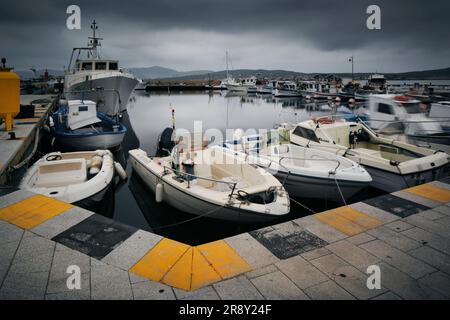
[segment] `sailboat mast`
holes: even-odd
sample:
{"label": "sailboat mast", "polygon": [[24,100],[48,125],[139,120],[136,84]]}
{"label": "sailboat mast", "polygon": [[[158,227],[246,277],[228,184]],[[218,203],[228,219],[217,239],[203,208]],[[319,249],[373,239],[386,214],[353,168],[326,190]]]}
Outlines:
{"label": "sailboat mast", "polygon": [[228,80],[229,78],[229,74],[228,59],[228,51],[226,51],[226,74]]}

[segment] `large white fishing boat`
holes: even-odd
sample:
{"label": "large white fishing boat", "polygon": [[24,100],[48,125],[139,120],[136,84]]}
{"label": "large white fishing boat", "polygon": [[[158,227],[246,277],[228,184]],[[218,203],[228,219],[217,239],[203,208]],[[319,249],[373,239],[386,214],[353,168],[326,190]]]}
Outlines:
{"label": "large white fishing boat", "polygon": [[[93,36],[89,38],[89,43],[87,47],[74,48],[72,52],[68,67],[65,72],[64,87],[64,93],[67,100],[91,100],[97,103],[98,111],[103,112],[109,115],[114,115],[120,112],[125,112],[129,98],[133,90],[139,81],[133,74],[119,67],[119,60],[102,59],[98,49],[101,45],[100,42],[101,38],[96,37],[96,31],[98,28],[95,19],[91,26],[93,32]],[[82,54],[85,53],[86,57]]]}
{"label": "large white fishing boat", "polygon": [[157,203],[163,201],[180,210],[195,215],[243,223],[260,222],[273,220],[289,213],[290,209],[290,203],[289,196],[278,180],[261,168],[255,168],[248,164],[238,161],[223,151],[215,148],[201,149],[184,149],[177,145],[173,150],[171,155],[166,157],[149,157],[145,151],[138,149],[129,151],[132,166],[135,171],[150,188],[154,191]]}
{"label": "large white fishing boat", "polygon": [[302,96],[301,92],[297,89],[297,86],[295,82],[291,81],[277,81],[276,87],[275,87],[273,92],[275,97],[298,97]]}
{"label": "large white fishing boat", "polygon": [[359,163],[369,172],[373,180],[371,186],[388,192],[392,192],[449,176],[450,167],[450,157],[447,153],[417,146],[379,135],[362,122],[357,123],[353,122],[340,121],[332,117],[326,117],[305,121],[293,126],[286,124],[281,126],[291,129],[290,141],[295,144],[330,151]]}

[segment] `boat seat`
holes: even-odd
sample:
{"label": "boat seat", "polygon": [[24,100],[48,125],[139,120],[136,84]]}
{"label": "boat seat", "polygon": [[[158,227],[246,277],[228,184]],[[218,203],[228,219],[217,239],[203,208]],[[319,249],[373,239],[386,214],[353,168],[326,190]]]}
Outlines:
{"label": "boat seat", "polygon": [[87,179],[86,159],[65,159],[67,160],[50,161],[46,161],[40,164],[38,169],[37,176],[34,186],[37,187],[55,187],[66,186],[72,184],[77,184],[85,182]]}

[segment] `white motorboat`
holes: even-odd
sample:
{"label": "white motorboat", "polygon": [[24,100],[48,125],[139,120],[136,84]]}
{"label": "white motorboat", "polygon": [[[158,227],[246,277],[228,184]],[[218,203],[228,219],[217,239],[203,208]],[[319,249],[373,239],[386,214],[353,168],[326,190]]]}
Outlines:
{"label": "white motorboat", "polygon": [[387,132],[387,133],[399,131],[406,134],[408,138],[411,142],[423,142],[431,144],[437,149],[445,149],[445,145],[450,145],[450,133],[445,131],[441,125],[443,119],[438,120],[427,117],[420,101],[403,95],[383,94],[376,94],[369,97],[370,124],[371,128],[381,132]]}
{"label": "white motorboat", "polygon": [[275,97],[298,97],[302,96],[302,95],[298,89],[296,83],[292,81],[277,81],[276,87],[274,89],[273,93]]}
{"label": "white motorboat", "polygon": [[98,150],[89,152],[72,152],[68,153],[54,152],[46,155],[30,167],[20,183],[19,187],[26,190],[80,206],[84,207],[93,202],[98,202],[102,200],[113,180],[115,167],[112,154],[107,150]]}
{"label": "white motorboat", "polygon": [[234,91],[250,93],[256,93],[257,89],[256,84],[256,77],[253,76],[248,78],[235,79],[234,82],[227,82],[226,85],[228,90],[230,91]]}
{"label": "white motorboat", "polygon": [[[288,214],[290,210],[290,203],[289,196],[278,180],[261,168],[255,168],[248,164],[240,162],[221,150],[213,148],[184,150],[177,145],[172,152],[172,156],[162,157],[149,157],[145,151],[138,149],[129,151],[132,166],[135,171],[150,188],[154,191],[157,202],[163,201],[180,210],[194,215],[245,223],[270,221]],[[180,166],[175,165],[180,162]]]}
{"label": "white motorboat", "polygon": [[431,104],[428,116],[429,116],[429,118],[439,122],[442,127],[445,131],[450,131],[450,101],[439,101],[441,102],[433,103]]}
{"label": "white motorboat", "polygon": [[[127,71],[119,68],[119,62],[116,60],[102,59],[98,51],[102,38],[96,37],[96,31],[98,27],[95,21],[91,25],[93,32],[93,37],[89,37],[90,41],[88,47],[78,48],[74,48],[70,59],[67,71],[65,72],[64,87],[64,93],[67,100],[91,100],[97,103],[99,111],[110,115],[114,115],[120,112],[125,112],[129,98],[133,90],[139,81],[134,75]],[[87,57],[82,59],[80,56],[83,52],[87,52]],[[75,54],[76,56],[75,62],[73,60]]]}
{"label": "white motorboat", "polygon": [[373,180],[371,186],[388,192],[392,192],[449,176],[450,168],[449,164],[450,156],[444,152],[425,148],[406,143],[390,138],[380,136],[362,122],[357,123],[353,122],[340,121],[332,117],[321,118],[305,121],[293,126],[284,124],[284,128],[291,128],[290,142],[299,145],[322,149],[343,156],[360,164],[369,172]]}
{"label": "white motorboat", "polygon": [[313,148],[308,148],[288,143],[277,142],[279,135],[289,142],[289,132],[276,131],[266,136],[262,135],[251,135],[225,142],[222,147],[239,159],[266,169],[280,180],[291,196],[320,199],[342,202],[370,184],[372,180],[368,172],[352,160],[337,155],[333,153]]}

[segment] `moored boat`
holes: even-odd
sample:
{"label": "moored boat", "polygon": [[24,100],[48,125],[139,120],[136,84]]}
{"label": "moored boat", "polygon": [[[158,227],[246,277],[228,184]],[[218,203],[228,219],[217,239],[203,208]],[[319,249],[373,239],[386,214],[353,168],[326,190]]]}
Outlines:
{"label": "moored boat", "polygon": [[283,127],[291,129],[290,141],[295,144],[330,151],[359,163],[369,172],[373,179],[371,186],[388,192],[392,192],[409,187],[447,177],[450,170],[450,156],[444,152],[424,148],[379,135],[362,122],[356,123],[352,122],[340,121],[332,117],[325,117],[302,122],[293,126],[287,125]]}
{"label": "moored boat", "polygon": [[69,100],[66,105],[63,101],[58,110],[51,115],[49,119],[51,130],[58,144],[70,150],[87,150],[106,149],[113,148],[121,144],[127,131],[126,127],[120,123],[118,117],[111,117],[103,113],[96,111],[96,103],[92,101],[73,100]]}
{"label": "moored boat", "polygon": [[101,201],[112,183],[114,175],[114,163],[112,154],[107,150],[88,151],[67,153],[55,152],[46,155],[31,166],[21,181],[19,187],[26,190],[80,206],[85,207],[89,207],[92,203]]}
{"label": "moored boat", "polygon": [[289,196],[277,179],[262,169],[253,167],[243,162],[239,162],[221,150],[212,148],[192,150],[184,150],[176,146],[171,156],[163,157],[149,157],[145,151],[138,149],[129,151],[132,166],[135,171],[148,186],[154,191],[157,202],[163,201],[180,210],[194,215],[243,223],[261,222],[274,220],[289,213],[290,209],[290,203]]}
{"label": "moored boat", "polygon": [[285,133],[280,130],[266,137],[262,135],[251,135],[225,142],[222,148],[239,159],[266,169],[281,181],[288,192],[290,196],[328,200],[340,202],[344,201],[362,189],[368,186],[372,180],[368,172],[352,160],[322,150],[300,146],[289,143],[280,143],[276,137],[280,135],[289,141],[289,132]]}

